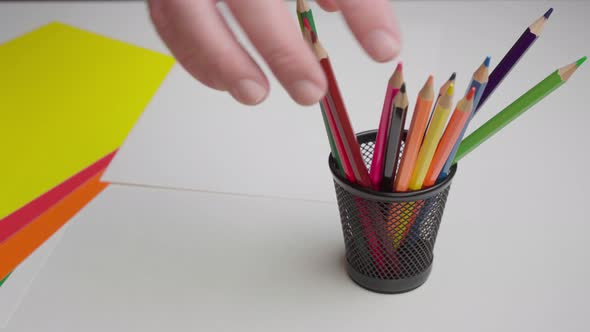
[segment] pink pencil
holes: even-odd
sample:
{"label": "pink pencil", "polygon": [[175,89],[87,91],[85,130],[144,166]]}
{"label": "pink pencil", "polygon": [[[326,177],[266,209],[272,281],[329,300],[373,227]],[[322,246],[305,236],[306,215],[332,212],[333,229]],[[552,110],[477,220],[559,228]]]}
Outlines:
{"label": "pink pencil", "polygon": [[383,177],[383,170],[385,158],[385,152],[387,143],[388,135],[391,112],[391,107],[393,100],[399,91],[404,80],[403,77],[403,65],[401,61],[397,66],[388,83],[385,97],[375,144],[373,156],[370,171],[370,176],[371,184],[374,190],[379,190],[380,188]]}

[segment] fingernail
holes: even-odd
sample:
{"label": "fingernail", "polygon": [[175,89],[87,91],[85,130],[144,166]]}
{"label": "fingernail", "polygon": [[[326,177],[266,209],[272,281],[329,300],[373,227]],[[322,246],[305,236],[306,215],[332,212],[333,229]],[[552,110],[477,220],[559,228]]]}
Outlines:
{"label": "fingernail", "polygon": [[390,60],[398,54],[399,50],[399,44],[397,40],[393,38],[390,34],[382,30],[374,30],[368,34],[365,40],[365,45],[370,55],[378,61],[386,61]]}
{"label": "fingernail", "polygon": [[301,80],[293,83],[290,90],[293,98],[299,103],[306,105],[312,104],[317,102],[324,96],[324,91],[318,86],[310,81],[305,80]]}
{"label": "fingernail", "polygon": [[266,89],[261,85],[253,80],[247,79],[242,79],[237,82],[229,91],[232,96],[239,101],[246,104],[253,105],[260,103],[265,97],[267,93]]}

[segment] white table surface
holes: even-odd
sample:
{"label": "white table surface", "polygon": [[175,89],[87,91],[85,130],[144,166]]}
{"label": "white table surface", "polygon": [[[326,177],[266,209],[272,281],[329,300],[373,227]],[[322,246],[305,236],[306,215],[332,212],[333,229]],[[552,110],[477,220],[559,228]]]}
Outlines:
{"label": "white table surface", "polygon": [[[590,120],[585,101],[590,71],[583,67],[567,84],[462,162],[452,190],[437,244],[433,274],[424,286],[408,294],[392,296],[374,295],[349,282],[342,267],[343,244],[326,157],[328,148],[318,109],[295,106],[272,79],[271,99],[255,109],[237,105],[224,94],[204,89],[175,67],[151,103],[107,173],[106,180],[142,187],[112,186],[74,219],[36,279],[7,327],[11,331],[126,331],[130,330],[269,331],[399,329],[403,331],[523,331],[587,331],[590,261],[586,237],[590,227],[585,206],[590,182],[587,147],[590,141],[586,128]],[[528,24],[552,5],[556,9],[541,38],[472,123],[476,127],[554,69],[590,52],[590,32],[585,25],[589,2],[479,2],[399,2],[395,4],[405,36],[403,57],[412,98],[429,72],[433,72],[441,83],[451,71],[458,71],[458,86],[466,86],[470,74],[487,53],[498,60]],[[44,4],[0,4],[0,43],[46,23],[57,20],[155,50],[167,52],[151,28],[143,3]],[[394,65],[372,64],[355,44],[339,16],[315,11],[322,38],[330,39],[329,49],[342,50],[333,58],[356,130],[374,129],[378,121],[383,85]],[[149,186],[183,188],[199,192],[149,189]],[[441,36],[449,36],[449,43],[440,43]],[[230,157],[218,152],[232,150]],[[25,278],[31,281],[38,269]],[[16,285],[10,280],[2,288]],[[239,194],[215,194],[210,191]]]}

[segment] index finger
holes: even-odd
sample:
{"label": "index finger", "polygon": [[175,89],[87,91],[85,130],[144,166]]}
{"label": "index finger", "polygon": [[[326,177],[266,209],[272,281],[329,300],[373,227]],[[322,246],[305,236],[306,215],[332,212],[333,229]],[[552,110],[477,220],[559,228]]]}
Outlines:
{"label": "index finger", "polygon": [[277,78],[294,100],[301,104],[308,105],[316,103],[323,97],[327,88],[326,80],[318,61],[301,36],[294,17],[289,11],[282,0],[226,0],[227,4],[247,35],[269,66]]}
{"label": "index finger", "polygon": [[334,0],[341,11],[347,23],[357,39],[372,58],[377,61],[383,62],[391,60],[398,55],[401,48],[401,38],[396,20],[393,13],[393,10],[388,0]]}

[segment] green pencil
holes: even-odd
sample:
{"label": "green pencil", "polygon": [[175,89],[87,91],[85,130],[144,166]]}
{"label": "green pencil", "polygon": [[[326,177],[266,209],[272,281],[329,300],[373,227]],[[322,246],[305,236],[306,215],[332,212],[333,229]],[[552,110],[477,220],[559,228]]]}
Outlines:
{"label": "green pencil", "polygon": [[[314,21],[312,12],[305,0],[297,0],[297,16],[300,26],[302,32],[305,37],[305,32],[304,19],[307,19],[313,31],[317,37],[317,32]],[[322,103],[320,101],[320,106],[323,120],[328,137],[331,151],[331,153],[337,165],[341,175],[345,175],[344,174],[340,159],[328,121],[326,115],[326,111]]]}
{"label": "green pencil", "polygon": [[500,112],[476,130],[462,141],[454,160],[454,164],[456,163],[476,148],[541,100],[566,82],[588,57],[583,57],[575,62],[565,66],[555,71]]}
{"label": "green pencil", "polygon": [[297,8],[296,6],[298,20],[302,31],[303,32],[304,30],[303,18],[307,18],[313,31],[317,36],[317,32],[313,16],[313,14],[306,0],[297,0]]}

